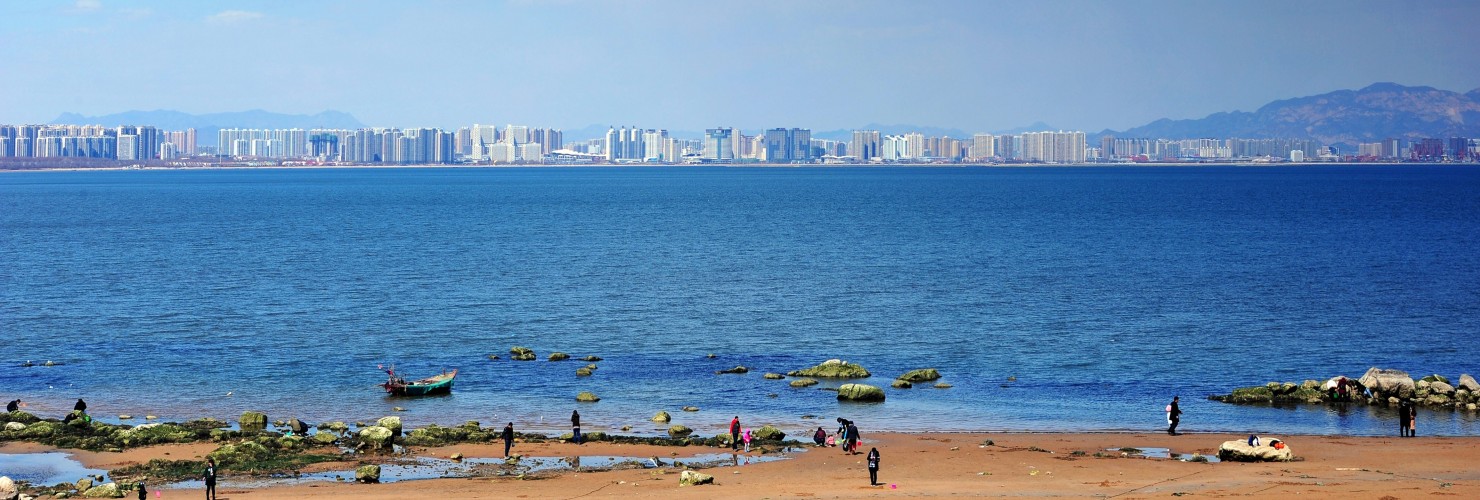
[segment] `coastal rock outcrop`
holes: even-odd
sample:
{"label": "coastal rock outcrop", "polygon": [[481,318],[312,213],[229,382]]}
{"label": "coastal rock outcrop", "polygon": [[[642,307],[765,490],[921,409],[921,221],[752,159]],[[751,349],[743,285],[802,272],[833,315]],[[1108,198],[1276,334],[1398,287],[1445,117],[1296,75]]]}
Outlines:
{"label": "coastal rock outcrop", "polygon": [[562,361],[570,359],[570,357],[567,353],[561,352],[553,352],[547,357],[548,361]]}
{"label": "coastal rock outcrop", "polygon": [[252,433],[261,432],[266,429],[267,421],[267,417],[264,413],[251,411],[246,411],[240,416],[239,423],[240,428],[243,433]]}
{"label": "coastal rock outcrop", "polygon": [[589,355],[582,358],[583,361],[592,362],[598,362],[604,359],[599,356]]}
{"label": "coastal rock outcrop", "polygon": [[763,379],[773,380],[777,380],[784,379],[785,375],[780,373],[768,372],[763,375]]}
{"label": "coastal rock outcrop", "polygon": [[297,418],[293,418],[288,421],[286,427],[295,434],[302,435],[307,433],[309,426]]}
{"label": "coastal rock outcrop", "polygon": [[899,389],[907,389],[912,388],[913,384],[911,382],[900,379],[897,379],[891,382],[891,387]]}
{"label": "coastal rock outcrop", "polygon": [[19,422],[7,422],[4,426],[4,430],[14,432],[24,430],[27,425]]}
{"label": "coastal rock outcrop", "polygon": [[718,374],[743,374],[748,373],[749,369],[744,366],[737,365],[736,367],[728,369],[719,370],[714,373]]}
{"label": "coastal rock outcrop", "polygon": [[819,383],[817,380],[810,378],[800,378],[789,381],[789,385],[793,387],[806,387],[818,384]]}
{"label": "coastal rock outcrop", "polygon": [[374,464],[368,464],[357,467],[355,473],[355,481],[361,483],[379,483],[381,472],[381,466]]}
{"label": "coastal rock outcrop", "polygon": [[1227,461],[1255,462],[1268,461],[1289,461],[1293,459],[1293,453],[1290,447],[1286,445],[1278,449],[1271,445],[1278,440],[1265,437],[1261,446],[1252,446],[1243,440],[1233,440],[1224,442],[1220,446],[1218,454],[1220,460]]}
{"label": "coastal rock outcrop", "polygon": [[536,355],[534,351],[526,347],[519,346],[515,346],[510,349],[511,358],[517,361],[532,361],[536,359]]}
{"label": "coastal rock outcrop", "polygon": [[659,423],[669,423],[671,420],[671,416],[668,412],[664,411],[658,411],[651,419],[651,421]]}
{"label": "coastal rock outcrop", "polygon": [[378,426],[372,426],[361,429],[358,435],[361,445],[374,450],[382,450],[391,449],[394,436],[390,430],[384,427]]}
{"label": "coastal rock outcrop", "polygon": [[924,369],[918,369],[910,371],[898,377],[898,380],[902,380],[913,383],[936,380],[942,377],[936,368],[926,368]]}
{"label": "coastal rock outcrop", "polygon": [[680,486],[689,486],[711,484],[714,482],[714,477],[710,475],[701,473],[691,470],[684,470],[680,475]]}
{"label": "coastal rock outcrop", "polygon": [[1379,397],[1393,397],[1406,398],[1413,397],[1416,391],[1416,384],[1406,371],[1394,369],[1382,369],[1373,366],[1357,381],[1360,385],[1370,390]]}
{"label": "coastal rock outcrop", "polygon": [[788,372],[788,376],[801,377],[842,378],[866,378],[872,376],[863,366],[836,359],[830,359],[818,365],[805,369]]}
{"label": "coastal rock outcrop", "polygon": [[884,401],[886,397],[884,391],[878,387],[866,384],[862,384],[850,383],[839,386],[837,400],[868,402]]}
{"label": "coastal rock outcrop", "polygon": [[669,427],[668,432],[669,436],[676,439],[686,437],[692,434],[693,430],[688,427],[683,425],[674,425]]}
{"label": "coastal rock outcrop", "polygon": [[592,375],[593,373],[592,369],[588,367],[581,367],[576,370],[576,375],[579,377],[587,377]]}
{"label": "coastal rock outcrop", "polygon": [[1475,378],[1468,374],[1462,374],[1458,381],[1458,388],[1463,388],[1472,393],[1473,394],[1480,393],[1480,382],[1477,382]]}
{"label": "coastal rock outcrop", "polygon": [[765,425],[753,432],[753,438],[764,441],[781,441],[786,437],[786,433],[771,425]]}
{"label": "coastal rock outcrop", "polygon": [[576,401],[581,402],[588,402],[592,403],[600,401],[600,398],[595,394],[591,392],[587,391],[581,391],[576,397]]}
{"label": "coastal rock outcrop", "polygon": [[393,436],[398,436],[402,435],[403,427],[401,418],[397,416],[387,416],[377,420],[376,426],[382,427],[390,430]]}
{"label": "coastal rock outcrop", "polygon": [[92,487],[81,493],[82,498],[122,498],[123,494],[116,482],[110,482],[104,484]]}
{"label": "coastal rock outcrop", "polygon": [[0,476],[0,500],[14,500],[19,494],[17,484],[12,479],[7,476]]}

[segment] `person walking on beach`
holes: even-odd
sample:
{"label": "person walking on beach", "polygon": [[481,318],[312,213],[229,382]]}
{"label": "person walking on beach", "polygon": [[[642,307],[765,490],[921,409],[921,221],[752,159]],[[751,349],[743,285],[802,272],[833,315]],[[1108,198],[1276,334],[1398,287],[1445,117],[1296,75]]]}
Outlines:
{"label": "person walking on beach", "polygon": [[215,490],[217,477],[216,465],[214,459],[207,457],[207,466],[203,474],[203,478],[206,490],[206,500],[216,500],[216,494]]}
{"label": "person walking on beach", "polygon": [[1399,403],[1398,413],[1400,436],[1403,437],[1408,437],[1409,431],[1408,433],[1412,412],[1412,408],[1407,400],[1405,400]]}
{"label": "person walking on beach", "polygon": [[847,450],[850,454],[857,455],[857,448],[860,441],[859,431],[854,422],[850,421],[849,420],[847,428]]}
{"label": "person walking on beach", "polygon": [[870,486],[877,485],[877,474],[879,467],[879,460],[880,456],[877,448],[871,448],[871,450],[866,457],[868,470],[870,475]]}
{"label": "person walking on beach", "polygon": [[1167,431],[1169,435],[1177,435],[1176,429],[1180,421],[1181,411],[1179,407],[1179,397],[1175,395],[1172,401],[1168,406],[1166,410],[1169,427]]}
{"label": "person walking on beach", "polygon": [[504,440],[505,448],[504,457],[509,458],[510,456],[510,451],[515,438],[514,429],[511,421],[502,429],[502,439]]}
{"label": "person walking on beach", "polygon": [[143,482],[138,482],[136,486],[138,500],[147,500],[147,491]]}
{"label": "person walking on beach", "polygon": [[735,416],[731,423],[730,422],[729,432],[731,436],[732,451],[736,451],[739,449],[741,428],[738,416]]}
{"label": "person walking on beach", "polygon": [[577,410],[573,410],[571,418],[573,429],[573,442],[579,446],[582,442],[581,428],[580,421],[580,416]]}

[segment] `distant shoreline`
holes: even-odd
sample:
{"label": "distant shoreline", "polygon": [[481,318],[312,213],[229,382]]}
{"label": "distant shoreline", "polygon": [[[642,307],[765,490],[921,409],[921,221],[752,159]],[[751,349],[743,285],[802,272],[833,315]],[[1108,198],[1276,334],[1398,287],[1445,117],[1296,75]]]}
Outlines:
{"label": "distant shoreline", "polygon": [[355,165],[267,165],[261,166],[239,165],[185,166],[128,166],[11,168],[0,166],[0,173],[47,172],[210,170],[335,170],[358,169],[508,169],[631,168],[674,169],[719,167],[728,168],[998,168],[1026,168],[1161,167],[1305,167],[1332,166],[1358,167],[1367,166],[1422,166],[1477,167],[1480,163],[1359,162],[1355,163],[1333,162],[1230,162],[1095,163],[1047,164],[943,163],[839,164],[789,164],[767,163],[743,164],[654,164],[638,163],[616,164],[515,164],[481,165],[437,164],[384,165],[363,164]]}

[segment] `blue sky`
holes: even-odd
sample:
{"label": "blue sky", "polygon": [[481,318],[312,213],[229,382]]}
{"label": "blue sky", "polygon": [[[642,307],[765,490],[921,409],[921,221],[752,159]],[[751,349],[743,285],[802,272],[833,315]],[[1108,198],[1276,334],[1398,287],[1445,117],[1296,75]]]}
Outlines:
{"label": "blue sky", "polygon": [[1195,119],[1217,111],[1252,110],[1270,101],[1387,81],[1465,92],[1480,86],[1480,2],[1468,1],[907,1],[751,0],[742,2],[686,1],[169,1],[67,0],[8,4],[0,25],[0,123],[46,122],[65,112],[99,115],[138,109],[171,109],[199,114],[252,109],[308,114],[330,109],[351,113],[369,125],[454,127],[474,123],[511,123],[571,129],[598,123],[689,130],[715,126],[849,128],[872,123],[909,124],[989,131],[1042,122],[1064,129],[1125,129],[1162,117]]}

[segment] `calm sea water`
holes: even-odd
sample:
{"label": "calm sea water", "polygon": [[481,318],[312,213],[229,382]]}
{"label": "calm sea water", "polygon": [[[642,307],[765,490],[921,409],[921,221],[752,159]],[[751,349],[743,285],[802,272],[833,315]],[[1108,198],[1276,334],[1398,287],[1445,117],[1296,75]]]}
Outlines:
{"label": "calm sea water", "polygon": [[[49,172],[0,174],[0,399],[24,398],[38,413],[59,415],[81,396],[98,413],[234,419],[246,408],[315,421],[379,417],[400,405],[409,424],[513,421],[526,430],[561,430],[579,407],[589,430],[634,425],[636,433],[656,430],[646,419],[660,408],[705,433],[718,432],[732,416],[798,431],[846,415],[868,430],[1154,430],[1164,427],[1163,405],[1181,394],[1187,431],[1387,435],[1395,416],[1385,409],[1263,408],[1231,406],[1203,399],[1245,384],[1360,374],[1371,365],[1451,376],[1480,372],[1475,349],[1480,310],[1480,169],[1432,166],[1333,166],[1268,168],[798,168],[395,169]],[[938,367],[952,389],[889,390],[884,404],[842,404],[830,392],[762,379],[761,372],[799,369],[829,358],[858,361],[874,372],[877,386],[911,368]],[[378,365],[393,363],[410,376],[461,369],[453,395],[412,400],[382,397]],[[1421,434],[1480,435],[1480,418],[1465,411],[1421,414]],[[573,375],[582,362],[543,362],[555,350],[606,358],[592,378]],[[507,361],[512,345],[535,348],[541,362]],[[595,391],[603,401],[579,406],[572,399],[581,390]],[[748,375],[713,375],[737,364],[752,368]],[[21,368],[26,360],[60,366]]]}

